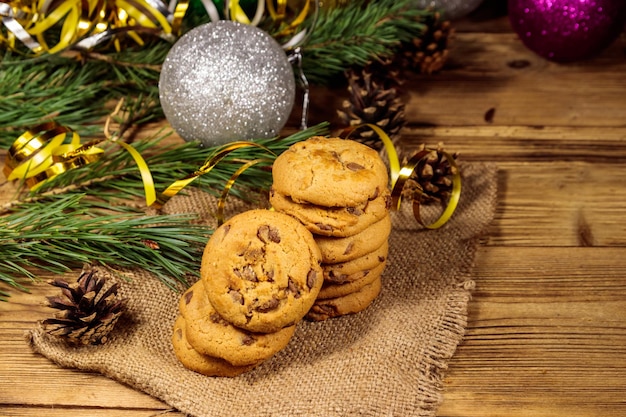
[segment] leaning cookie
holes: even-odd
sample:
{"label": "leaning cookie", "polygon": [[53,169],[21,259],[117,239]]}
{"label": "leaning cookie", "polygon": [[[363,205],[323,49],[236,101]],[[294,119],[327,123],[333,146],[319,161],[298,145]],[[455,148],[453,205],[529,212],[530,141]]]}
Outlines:
{"label": "leaning cookie", "polygon": [[317,235],[340,237],[350,236],[361,232],[387,215],[391,206],[391,197],[389,189],[385,188],[376,193],[374,198],[352,207],[327,207],[310,204],[297,203],[290,198],[277,192],[272,188],[270,192],[269,202],[275,210],[289,215],[296,218],[312,232]]}
{"label": "leaning cookie", "polygon": [[290,196],[296,203],[306,203],[329,207],[354,207],[374,198],[380,191],[388,187],[388,174],[386,166],[376,151],[356,141],[337,138],[326,138],[317,136],[295,144],[276,158],[272,171],[274,189],[283,195]]}
{"label": "leaning cookie", "polygon": [[178,316],[174,326],[172,337],[172,342],[175,354],[179,361],[188,369],[207,376],[234,377],[251,370],[257,366],[256,364],[244,366],[235,366],[222,359],[200,354],[189,343],[186,337],[186,321],[182,316]]}
{"label": "leaning cookie", "polygon": [[251,331],[270,333],[293,325],[302,319],[315,301],[323,281],[320,251],[311,233],[297,220],[285,214],[267,210],[251,210],[236,215],[214,231],[204,251],[201,266],[201,276],[210,302],[221,317],[238,327]]}
{"label": "leaning cookie", "polygon": [[345,237],[339,237],[315,236],[315,240],[320,250],[323,264],[331,264],[345,262],[353,260],[365,255],[379,248],[387,241],[391,231],[391,218],[389,214],[356,235]]}
{"label": "leaning cookie", "polygon": [[312,321],[322,321],[327,319],[360,312],[366,309],[376,298],[380,292],[382,285],[380,277],[358,291],[341,297],[326,299],[319,299],[311,309],[305,318]]}
{"label": "leaning cookie", "polygon": [[235,366],[243,366],[257,364],[268,359],[288,344],[295,331],[296,325],[283,328],[273,333],[253,333],[234,326],[219,316],[209,301],[202,282],[198,281],[183,296],[183,302],[181,312],[186,321],[186,337],[191,346],[201,354],[223,359]]}

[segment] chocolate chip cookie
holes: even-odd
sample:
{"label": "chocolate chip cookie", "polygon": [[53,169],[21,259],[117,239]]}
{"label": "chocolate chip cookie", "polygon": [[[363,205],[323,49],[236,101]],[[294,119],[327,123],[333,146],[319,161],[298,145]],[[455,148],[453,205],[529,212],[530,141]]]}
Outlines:
{"label": "chocolate chip cookie", "polygon": [[273,186],[278,193],[290,197],[294,202],[329,207],[354,207],[373,199],[389,186],[389,181],[387,168],[377,152],[367,146],[352,140],[336,138],[328,138],[316,136],[295,144],[277,157],[273,165]]}
{"label": "chocolate chip cookie", "polygon": [[371,283],[367,285],[360,290],[341,297],[326,299],[318,299],[305,318],[312,321],[322,321],[327,319],[360,312],[366,309],[376,298],[380,292],[382,285],[381,279],[378,278]]}
{"label": "chocolate chip cookie", "polygon": [[296,325],[285,327],[273,333],[255,333],[236,327],[222,318],[215,310],[209,301],[203,282],[199,281],[183,294],[181,298],[181,315],[186,319],[186,336],[189,343],[194,349],[201,354],[223,359],[235,366],[243,366],[257,364],[268,359],[287,345],[294,333]]}
{"label": "chocolate chip cookie", "polygon": [[216,229],[205,248],[201,265],[201,276],[210,302],[221,317],[238,327],[254,332],[270,333],[295,324],[303,318],[315,301],[323,282],[320,251],[310,231],[297,220],[283,213],[257,209],[238,214]]}
{"label": "chocolate chip cookie", "polygon": [[175,354],[178,359],[186,368],[207,376],[234,377],[250,370],[257,366],[256,364],[244,366],[235,366],[222,359],[217,358],[201,354],[194,349],[189,343],[186,337],[186,320],[180,315],[175,322],[172,337],[172,342]]}
{"label": "chocolate chip cookie", "polygon": [[386,262],[389,247],[388,242],[384,242],[380,247],[373,251],[351,261],[333,264],[322,264],[325,283],[340,284],[357,280],[361,278],[369,271]]}
{"label": "chocolate chip cookie", "polygon": [[277,192],[273,187],[270,192],[269,203],[278,211],[289,215],[297,219],[309,229],[314,234],[326,236],[344,237],[353,235],[362,231],[388,214],[391,206],[391,198],[390,191],[386,188],[377,193],[373,199],[364,202],[356,206],[346,207],[327,207],[305,203],[298,203],[289,197]]}
{"label": "chocolate chip cookie", "polygon": [[382,219],[360,232],[352,236],[344,237],[331,237],[315,235],[315,240],[321,252],[323,263],[330,264],[350,261],[365,255],[375,250],[387,242],[391,229],[391,220],[390,215],[386,215]]}

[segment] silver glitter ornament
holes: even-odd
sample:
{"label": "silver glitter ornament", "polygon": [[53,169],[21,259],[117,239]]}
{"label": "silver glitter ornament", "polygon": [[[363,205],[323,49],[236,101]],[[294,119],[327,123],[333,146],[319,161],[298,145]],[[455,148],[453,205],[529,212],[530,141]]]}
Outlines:
{"label": "silver glitter ornament", "polygon": [[442,11],[442,17],[446,19],[452,20],[463,17],[476,9],[484,0],[417,0],[413,3],[420,9],[433,8]]}
{"label": "silver glitter ornament", "polygon": [[284,126],[293,108],[295,97],[295,80],[293,70],[283,49],[268,33],[256,27],[232,21],[221,20],[196,27],[181,37],[170,50],[162,67],[159,83],[160,100],[165,116],[177,133],[187,141],[198,140],[206,146],[213,146],[239,140],[251,140],[276,136]]}

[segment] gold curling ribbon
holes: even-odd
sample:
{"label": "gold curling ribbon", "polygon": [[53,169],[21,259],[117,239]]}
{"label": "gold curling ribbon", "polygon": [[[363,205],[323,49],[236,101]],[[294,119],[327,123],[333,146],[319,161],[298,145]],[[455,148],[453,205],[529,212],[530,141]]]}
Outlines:
{"label": "gold curling ribbon", "polygon": [[[78,134],[67,127],[61,126],[54,122],[43,123],[27,131],[15,140],[6,155],[3,171],[9,181],[22,179],[29,188],[34,191],[53,178],[60,174],[86,165],[99,160],[104,153],[103,149],[96,146],[106,141],[113,143],[121,147],[130,154],[139,169],[144,187],[146,202],[148,206],[156,202],[156,193],[152,176],[147,164],[141,155],[134,147],[119,140],[109,133],[109,125],[111,118],[121,110],[123,100],[120,100],[112,114],[107,118],[104,129],[105,139],[99,139],[83,144]],[[64,143],[68,135],[72,135],[70,143]]]}
{"label": "gold curling ribbon", "polygon": [[[49,122],[29,130],[18,138],[11,147],[6,157],[3,172],[9,181],[22,179],[31,191],[35,191],[47,181],[62,173],[87,165],[100,159],[105,150],[96,146],[106,140],[100,139],[82,144],[79,135],[68,128],[59,125],[54,122]],[[123,142],[109,138],[108,141],[121,147],[129,153],[137,165],[143,181],[147,205],[151,205],[156,199],[156,193],[152,177],[148,165],[136,149],[130,145]],[[71,135],[72,139],[68,145],[63,143],[67,135]]]}
{"label": "gold curling ribbon", "polygon": [[[107,120],[104,128],[105,138],[82,144],[78,134],[70,129],[53,122],[49,122],[33,127],[17,138],[7,153],[3,172],[9,181],[22,179],[33,192],[47,181],[64,172],[87,165],[100,159],[105,150],[95,146],[106,141],[122,147],[134,160],[140,172],[145,193],[146,205],[161,208],[167,201],[200,176],[208,173],[231,152],[246,147],[256,147],[264,150],[275,157],[275,153],[268,148],[255,142],[241,141],[229,143],[217,149],[199,169],[186,177],[171,184],[158,198],[150,168],[139,152],[132,146],[120,140],[109,133],[109,124],[112,117],[121,110],[122,99]],[[226,184],[218,201],[217,219],[219,224],[223,223],[223,215],[225,200],[235,182],[246,169],[259,163],[274,161],[269,158],[259,158],[244,163],[231,177]],[[72,141],[68,144],[64,143],[69,135]]]}
{"label": "gold curling ribbon", "polygon": [[216,217],[218,227],[224,223],[224,211],[225,201],[232,187],[241,174],[246,170],[252,166],[264,162],[268,163],[272,163],[274,159],[264,158],[259,158],[247,162],[237,169],[237,170],[230,178],[227,182],[218,200],[217,207]]}
{"label": "gold curling ribbon", "polygon": [[[317,20],[319,7],[317,0],[301,0],[303,3],[302,7],[296,14],[291,21],[288,21],[288,0],[257,0],[257,5],[255,13],[252,19],[248,16],[241,6],[239,0],[225,0],[224,9],[226,19],[249,25],[257,26],[263,19],[266,8],[271,21],[278,26],[282,25],[282,29],[274,36],[279,37],[294,35],[281,46],[287,50],[293,48],[299,44],[302,44],[304,40],[313,29]],[[211,20],[216,21],[220,19],[220,13],[214,3],[210,0],[201,0]],[[311,13],[313,17],[311,27],[294,33],[299,26],[303,23]]]}
{"label": "gold curling ribbon", "polygon": [[[94,146],[85,147],[81,144],[79,135],[68,128],[59,125],[55,122],[49,122],[33,127],[17,138],[10,148],[6,156],[3,172],[9,181],[21,179],[33,191],[40,187],[45,181],[49,180],[62,173],[95,161],[100,158],[103,150]],[[71,139],[70,144],[64,143],[69,135]]]}
{"label": "gold curling ribbon", "polygon": [[[0,17],[9,34],[5,36],[0,31],[0,43],[4,43],[16,51],[16,39],[22,43],[35,55],[46,53],[54,54],[69,48],[91,49],[101,42],[121,33],[126,33],[140,45],[144,44],[137,32],[157,34],[165,37],[178,34],[184,16],[188,8],[189,0],[179,0],[172,12],[162,0],[73,0],[52,2],[48,0],[16,0],[0,2]],[[56,44],[48,46],[45,34],[54,27],[61,27]],[[119,51],[119,40],[115,38],[115,45]]]}
{"label": "gold curling ribbon", "polygon": [[[199,177],[210,172],[217,164],[229,154],[235,150],[247,147],[256,147],[264,150],[272,155],[276,154],[268,148],[258,143],[246,141],[236,141],[224,145],[216,150],[200,168],[191,174],[181,179],[174,182],[161,193],[154,205],[158,210],[171,198]],[[242,171],[235,176],[235,181]],[[232,187],[231,183],[228,190]],[[248,168],[248,165],[244,170]]]}
{"label": "gold curling ribbon", "polygon": [[[368,127],[376,132],[383,143],[388,156],[390,168],[390,174],[392,206],[395,210],[399,210],[401,205],[402,192],[407,180],[411,177],[420,161],[433,150],[427,149],[418,152],[409,159],[406,164],[401,166],[394,144],[387,134],[378,126],[370,124],[366,124],[347,129],[342,133],[346,134],[346,138],[357,129],[364,127]],[[417,222],[424,227],[430,229],[435,229],[439,228],[448,222],[456,209],[460,198],[461,190],[461,180],[460,171],[453,157],[448,152],[442,152],[451,167],[452,175],[452,182],[453,186],[449,200],[446,207],[438,219],[432,223],[428,224],[424,223],[421,217],[420,210],[420,203],[419,199],[413,199],[413,213]]]}

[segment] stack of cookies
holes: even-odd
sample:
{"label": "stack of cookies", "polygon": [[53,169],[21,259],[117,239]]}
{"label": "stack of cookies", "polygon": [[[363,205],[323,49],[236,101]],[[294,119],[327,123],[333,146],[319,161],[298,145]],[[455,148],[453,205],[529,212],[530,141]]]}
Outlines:
{"label": "stack of cookies", "polygon": [[201,267],[201,279],[183,294],[179,303],[179,315],[176,321],[172,338],[175,354],[185,367],[208,376],[236,376],[253,368],[271,357],[287,345],[295,331],[296,325],[308,312],[317,298],[323,283],[320,251],[311,233],[297,220],[285,214],[266,210],[250,210],[235,216],[215,230],[204,251]]}
{"label": "stack of cookies", "polygon": [[391,200],[388,184],[388,171],[377,152],[358,142],[337,138],[314,137],[293,145],[276,159],[273,166],[273,184],[270,194],[270,203],[275,210],[289,215],[297,219],[312,233],[321,252],[324,283],[313,306],[306,316],[310,320],[321,321],[329,318],[363,311],[378,295],[381,288],[381,275],[385,267],[388,251],[388,238],[391,231],[391,222],[389,212]]}

